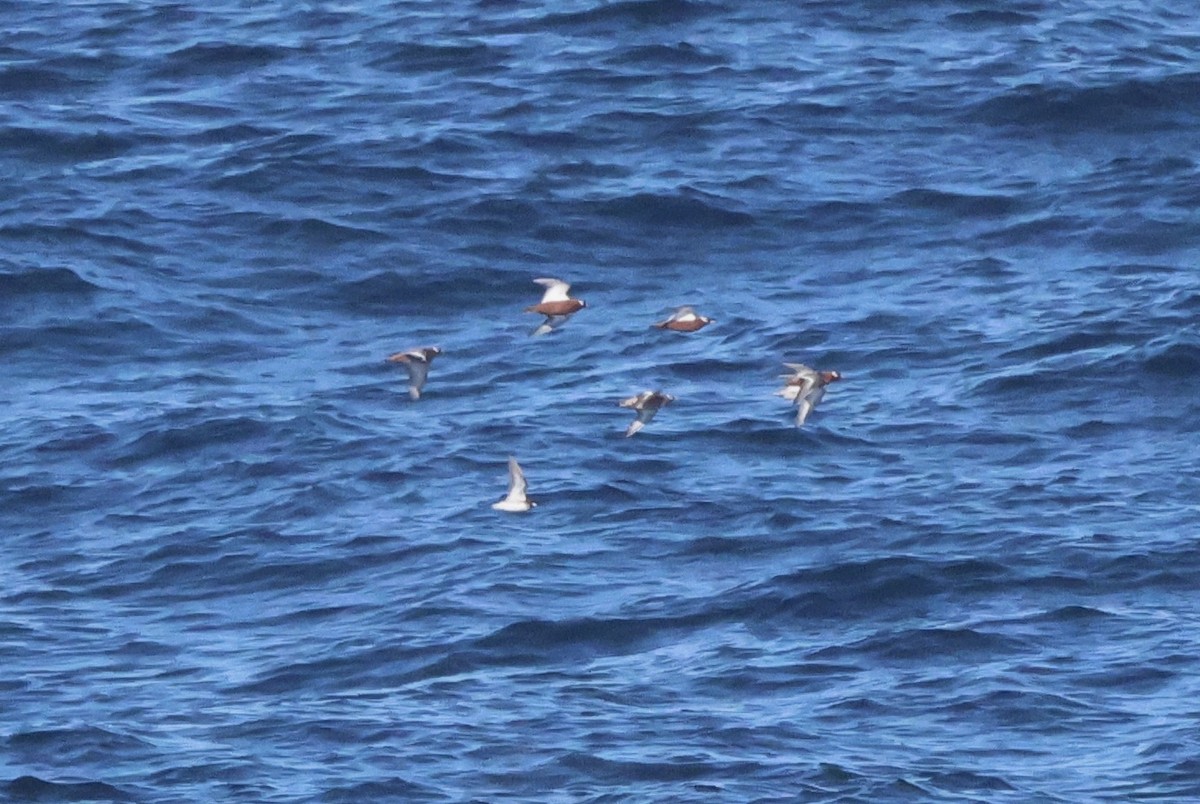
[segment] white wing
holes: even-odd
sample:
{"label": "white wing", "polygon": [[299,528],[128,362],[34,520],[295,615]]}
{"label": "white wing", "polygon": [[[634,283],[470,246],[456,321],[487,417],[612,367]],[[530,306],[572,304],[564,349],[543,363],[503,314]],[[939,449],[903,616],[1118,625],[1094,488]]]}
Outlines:
{"label": "white wing", "polygon": [[637,412],[637,419],[644,424],[648,424],[655,416],[659,409],[658,407],[644,407]]}
{"label": "white wing", "polygon": [[508,458],[509,478],[509,488],[508,493],[505,499],[506,502],[521,503],[526,502],[527,481],[521,468],[514,457]]}
{"label": "white wing", "polygon": [[825,393],[825,388],[821,387],[797,397],[797,415],[796,420],[797,426],[803,425],[808,416],[815,407],[821,400]]}
{"label": "white wing", "polygon": [[809,395],[816,383],[818,376],[814,373],[807,375],[798,373],[789,380],[788,386],[797,389],[795,399],[803,398]]}
{"label": "white wing", "polygon": [[804,424],[806,419],[813,409],[813,404],[810,399],[802,397],[797,399],[797,405],[796,424],[798,427]]}
{"label": "white wing", "polygon": [[547,316],[544,322],[531,332],[531,336],[540,336],[548,334],[569,320],[569,316]]}
{"label": "white wing", "polygon": [[404,363],[410,378],[410,384],[419,388],[423,386],[426,381],[429,370],[429,363],[414,359]]}
{"label": "white wing", "polygon": [[623,400],[617,404],[622,407],[637,409],[642,404],[649,394],[651,392],[641,392],[641,393]]}
{"label": "white wing", "polygon": [[553,278],[539,278],[532,281],[546,287],[541,303],[570,300],[568,295],[571,285],[561,280]]}
{"label": "white wing", "polygon": [[431,358],[437,354],[436,350],[429,353],[422,349],[416,349],[394,354],[388,358],[388,362],[402,363],[409,374],[409,395],[414,400],[419,399],[421,390],[426,382]]}

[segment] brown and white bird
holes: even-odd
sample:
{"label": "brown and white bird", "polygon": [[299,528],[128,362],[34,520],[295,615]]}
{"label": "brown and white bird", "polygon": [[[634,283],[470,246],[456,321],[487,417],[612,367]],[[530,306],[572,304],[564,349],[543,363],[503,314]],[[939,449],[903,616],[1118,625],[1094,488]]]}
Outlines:
{"label": "brown and white bird", "polygon": [[630,424],[625,433],[626,438],[632,436],[638,432],[653,419],[661,407],[662,407],[676,400],[674,396],[656,390],[642,392],[635,396],[620,401],[618,406],[635,409],[638,417]]}
{"label": "brown and white bird", "polygon": [[694,332],[715,321],[711,318],[697,314],[691,306],[682,306],[677,309],[665,320],[651,324],[656,328],[684,332]]}
{"label": "brown and white bird", "polygon": [[506,497],[492,505],[493,509],[505,512],[526,512],[538,504],[527,497],[527,481],[521,468],[514,457],[510,456],[508,460],[509,486]]}
{"label": "brown and white bird", "polygon": [[570,285],[562,280],[551,278],[539,278],[532,281],[546,288],[541,301],[535,305],[525,308],[525,312],[533,312],[546,316],[546,321],[534,330],[532,335],[536,336],[546,334],[566,322],[570,316],[587,305],[583,300],[569,297]]}
{"label": "brown and white bird", "polygon": [[442,350],[437,347],[422,347],[394,354],[387,358],[388,362],[399,363],[403,364],[409,373],[409,395],[414,401],[419,399],[427,378],[430,365],[435,356],[441,355]]}
{"label": "brown and white bird", "polygon": [[775,393],[796,404],[796,424],[801,427],[809,415],[823,397],[829,384],[841,379],[839,371],[815,370],[803,364],[783,363],[786,367],[792,370],[791,374],[782,375],[787,381],[786,386]]}

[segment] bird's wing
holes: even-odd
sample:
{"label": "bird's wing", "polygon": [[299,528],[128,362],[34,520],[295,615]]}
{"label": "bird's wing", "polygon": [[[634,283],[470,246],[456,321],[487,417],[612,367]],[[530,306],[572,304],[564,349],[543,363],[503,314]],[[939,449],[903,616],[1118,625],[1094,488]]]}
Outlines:
{"label": "bird's wing", "polygon": [[806,397],[797,397],[797,404],[796,423],[798,427],[804,424],[806,419],[813,409],[813,404],[810,398]]}
{"label": "bird's wing", "polygon": [[569,297],[570,284],[558,279],[552,278],[539,278],[534,280],[534,282],[543,286],[546,288],[541,303],[559,301],[567,301]]}
{"label": "bird's wing", "polygon": [[410,384],[418,388],[422,386],[426,381],[430,365],[426,362],[418,360],[411,360],[403,362],[408,372],[410,380]]}
{"label": "bird's wing", "polygon": [[675,310],[671,317],[673,320],[691,320],[697,318],[697,316],[692,306],[681,306]]}
{"label": "bird's wing", "polygon": [[526,500],[527,481],[521,468],[514,457],[509,457],[508,461],[509,477],[509,488],[506,500],[513,502],[522,502]]}
{"label": "bird's wing", "polygon": [[797,388],[797,394],[795,398],[798,399],[808,396],[816,384],[817,378],[816,374],[803,375],[798,373],[789,380],[788,386]]}
{"label": "bird's wing", "polygon": [[393,354],[388,357],[386,361],[393,362],[409,363],[413,361],[424,363],[428,363],[441,351],[425,348],[419,348]]}
{"label": "bird's wing", "polygon": [[797,397],[796,401],[797,409],[797,425],[802,425],[808,416],[816,406],[824,397],[826,390],[823,386],[811,390]]}
{"label": "bird's wing", "polygon": [[567,321],[570,317],[558,315],[556,316],[546,316],[544,322],[534,329],[531,336],[541,336],[549,333]]}

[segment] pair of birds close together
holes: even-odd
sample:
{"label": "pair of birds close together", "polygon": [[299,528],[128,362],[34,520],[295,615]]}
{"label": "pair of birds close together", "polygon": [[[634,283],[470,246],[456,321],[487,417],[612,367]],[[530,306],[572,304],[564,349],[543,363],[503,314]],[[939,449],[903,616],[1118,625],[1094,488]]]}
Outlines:
{"label": "pair of birds close together", "polygon": [[[796,420],[797,426],[802,426],[810,413],[823,397],[829,384],[840,379],[841,375],[836,371],[818,371],[798,363],[784,363],[793,373],[782,375],[788,382],[775,394],[787,399],[797,407]],[[625,434],[627,438],[641,430],[654,416],[660,408],[674,401],[676,397],[659,391],[646,391],[622,401],[618,405],[637,411],[637,418],[630,425]]]}
{"label": "pair of birds close together", "polygon": [[[797,407],[796,422],[800,427],[823,396],[828,385],[842,377],[837,371],[817,371],[802,364],[784,363],[792,372],[783,376],[788,382],[776,394],[790,400]],[[532,332],[533,336],[544,335],[565,323],[571,315],[587,306],[585,301],[569,297],[570,284],[558,279],[541,278],[533,280],[546,288],[541,301],[524,310],[546,316],[546,320]],[[433,359],[443,352],[439,347],[421,347],[389,356],[388,361],[403,364],[408,371],[410,380],[409,393],[412,400],[418,400]],[[634,409],[636,417],[626,430],[625,436],[630,437],[645,427],[663,406],[675,401],[674,396],[656,390],[643,392],[617,403],[622,407]],[[506,497],[492,506],[496,510],[511,512],[525,512],[537,505],[527,497],[527,481],[515,457],[508,460],[509,476],[509,489]],[[652,324],[656,328],[684,332],[694,332],[713,322],[711,318],[699,315],[689,306],[679,308],[665,320]]]}
{"label": "pair of birds close together", "polygon": [[[536,336],[548,333],[563,323],[574,313],[587,306],[584,300],[569,298],[570,285],[562,280],[550,278],[540,278],[533,281],[544,286],[546,290],[540,303],[529,307],[525,311],[545,315],[547,320],[531,333]],[[657,390],[642,392],[618,403],[621,407],[630,408],[636,411],[636,417],[624,434],[629,437],[640,431],[655,415],[661,407],[675,401],[675,397]],[[711,318],[697,314],[691,306],[679,307],[668,319],[652,324],[656,328],[684,332],[694,332],[713,322]]]}
{"label": "pair of birds close together", "polygon": [[[539,278],[532,281],[546,288],[541,301],[535,305],[525,308],[525,312],[537,313],[545,316],[546,320],[533,331],[532,335],[537,336],[546,334],[566,322],[571,315],[586,307],[586,301],[569,297],[570,285],[562,280],[553,278]],[[657,328],[686,332],[694,332],[713,322],[713,319],[696,314],[691,307],[686,306],[677,309],[669,318],[651,325]]]}

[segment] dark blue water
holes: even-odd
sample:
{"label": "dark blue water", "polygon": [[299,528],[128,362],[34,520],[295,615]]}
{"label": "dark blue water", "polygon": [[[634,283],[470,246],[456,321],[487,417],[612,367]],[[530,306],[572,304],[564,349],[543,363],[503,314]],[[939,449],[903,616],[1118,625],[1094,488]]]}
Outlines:
{"label": "dark blue water", "polygon": [[[1096,0],[748,3],[677,0],[395,3],[0,2],[0,411],[0,797],[14,801],[1182,801],[1200,796],[1200,445],[1200,25],[1193,2]],[[802,430],[777,390],[784,360],[842,372]],[[565,277],[589,306],[549,337],[529,338],[540,276]],[[523,463],[539,508],[526,515],[495,513],[510,453]],[[633,439],[617,400],[654,387],[679,398]],[[440,345],[422,401],[411,402],[393,351]],[[718,320],[693,336],[652,330],[648,325],[684,303]]]}

